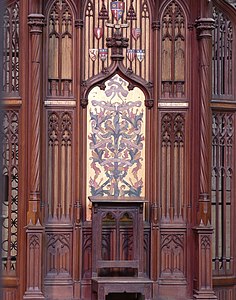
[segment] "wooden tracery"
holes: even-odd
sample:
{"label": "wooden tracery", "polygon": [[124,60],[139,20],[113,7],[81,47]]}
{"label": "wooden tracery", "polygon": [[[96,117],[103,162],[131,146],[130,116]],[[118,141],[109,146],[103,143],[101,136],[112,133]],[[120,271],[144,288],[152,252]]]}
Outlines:
{"label": "wooden tracery", "polygon": [[161,19],[161,87],[161,97],[167,98],[171,97],[175,97],[180,98],[185,96],[186,92],[186,24],[186,18],[183,9],[177,1],[171,1],[164,10]]}
{"label": "wooden tracery", "polygon": [[73,93],[73,86],[72,81],[73,71],[73,34],[74,28],[73,24],[74,20],[73,16],[72,11],[67,1],[59,0],[54,2],[49,12],[47,23],[48,25],[48,76],[47,95],[55,97],[70,97]]}
{"label": "wooden tracery", "polygon": [[[112,29],[105,26],[106,22],[113,22],[114,20],[111,14],[110,5],[110,1],[108,0],[97,1],[93,0],[86,1],[86,5],[84,9],[84,41],[83,58],[85,63],[83,69],[83,79],[85,80],[100,73],[103,69],[108,67],[111,63],[110,57],[111,53],[111,49],[108,49],[108,58],[103,61],[99,58],[99,49],[107,48],[106,42],[106,38],[112,36]],[[130,61],[127,56],[126,49],[124,53],[125,58],[124,61],[124,67],[132,69],[133,73],[148,81],[152,81],[151,72],[152,49],[151,46],[151,20],[152,20],[150,3],[145,0],[129,0],[125,2],[125,11],[121,23],[128,22],[129,26],[128,28],[123,30],[123,36],[129,39],[129,49],[143,49],[145,52],[144,60],[140,63],[136,58],[134,61]],[[97,51],[97,59],[93,54],[93,59],[89,59],[89,49]],[[100,28],[101,36],[97,39],[94,33],[96,28]]]}
{"label": "wooden tracery", "polygon": [[19,1],[15,1],[7,7],[4,14],[3,25],[4,40],[3,41],[3,90],[6,94],[15,95],[19,95]]}

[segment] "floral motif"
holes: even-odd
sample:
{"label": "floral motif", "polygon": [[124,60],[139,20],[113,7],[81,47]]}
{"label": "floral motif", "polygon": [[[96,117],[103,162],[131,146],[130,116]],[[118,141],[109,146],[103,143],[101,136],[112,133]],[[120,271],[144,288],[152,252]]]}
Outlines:
{"label": "floral motif", "polygon": [[106,83],[105,96],[105,100],[91,100],[90,118],[91,132],[88,137],[89,141],[89,147],[91,151],[92,157],[88,158],[92,161],[90,165],[93,171],[93,176],[90,176],[89,183],[90,192],[93,196],[97,195],[104,196],[110,195],[115,196],[140,196],[143,188],[143,179],[140,173],[142,166],[144,142],[144,137],[142,129],[143,125],[143,116],[142,101],[138,99],[128,100],[128,83],[119,76],[116,75]]}

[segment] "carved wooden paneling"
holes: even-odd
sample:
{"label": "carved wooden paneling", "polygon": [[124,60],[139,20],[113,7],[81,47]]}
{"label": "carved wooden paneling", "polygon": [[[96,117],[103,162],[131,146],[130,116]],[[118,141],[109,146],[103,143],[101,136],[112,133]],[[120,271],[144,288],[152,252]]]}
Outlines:
{"label": "carved wooden paneling", "polygon": [[2,114],[3,118],[2,138],[3,144],[2,154],[3,168],[2,172],[3,186],[3,190],[2,213],[3,218],[2,221],[2,239],[1,248],[2,262],[3,264],[2,269],[6,274],[11,272],[15,273],[16,269],[16,263],[18,250],[17,243],[18,227],[17,225],[18,209],[18,148],[19,139],[18,138],[18,128],[19,126],[18,111],[8,110]]}
{"label": "carved wooden paneling", "polygon": [[3,31],[4,35],[3,46],[3,90],[6,94],[17,95],[19,94],[19,24],[19,1],[14,1],[11,5],[7,7],[4,14],[3,23]]}
{"label": "carved wooden paneling", "polygon": [[161,92],[162,97],[168,98],[171,97],[182,97],[185,95],[186,67],[186,21],[185,16],[183,10],[178,1],[171,1],[165,9],[162,15],[161,24],[161,58],[162,68],[161,79],[162,83]]}
{"label": "carved wooden paneling", "polygon": [[71,112],[49,112],[48,117],[48,147],[47,170],[47,206],[48,222],[56,222],[60,220],[66,222],[70,222],[71,218],[72,209],[72,116]]}
{"label": "carved wooden paneling", "polygon": [[222,12],[215,7],[214,6],[213,15],[215,22],[215,28],[213,32],[213,49],[212,47],[213,55],[213,65],[212,63],[213,71],[213,77],[212,75],[213,83],[213,97],[215,96],[222,97],[222,95],[227,96],[232,95],[233,81],[233,58],[232,54],[233,42],[233,27],[231,22],[229,18]]}
{"label": "carved wooden paneling", "polygon": [[233,201],[234,197],[233,184],[235,182],[234,167],[234,121],[234,117],[233,113],[222,112],[213,112],[212,137],[212,222],[215,229],[213,243],[213,270],[215,275],[229,274],[232,272],[234,251],[233,248],[233,243],[234,239],[232,235],[234,225],[233,222],[235,206]]}
{"label": "carved wooden paneling", "polygon": [[8,300],[16,300],[17,298],[17,289],[8,288],[4,288],[3,290],[2,288],[2,293],[1,293],[3,298],[1,299]]}
{"label": "carved wooden paneling", "polygon": [[162,233],[161,236],[161,278],[175,279],[178,278],[184,278],[186,274],[185,273],[186,266],[185,257],[185,234],[183,233],[172,233]]}
{"label": "carved wooden paneling", "polygon": [[92,237],[91,228],[88,228],[83,231],[82,254],[83,252],[82,267],[82,277],[85,278],[91,278],[92,270]]}
{"label": "carved wooden paneling", "polygon": [[54,279],[58,278],[63,279],[67,279],[72,277],[72,232],[47,232],[46,235],[46,279]]}
{"label": "carved wooden paneling", "polygon": [[144,229],[144,267],[143,271],[144,269],[144,274],[147,274],[148,277],[150,274],[150,233],[149,229],[145,228]]}
{"label": "carved wooden paneling", "polygon": [[53,96],[59,96],[68,97],[72,95],[72,75],[73,53],[73,16],[71,8],[66,0],[55,0],[50,10],[48,18],[48,86],[48,95]]}
{"label": "carved wooden paneling", "polygon": [[[200,281],[201,286],[205,289],[209,289],[212,285],[211,276],[209,276],[209,273],[208,266],[211,267],[211,265],[209,266],[209,261],[210,261],[212,256],[211,239],[211,235],[205,235],[203,234],[200,238],[200,244],[201,242],[200,249],[200,255],[202,262],[201,274]],[[202,266],[206,266],[205,268]]]}
{"label": "carved wooden paneling", "polygon": [[26,230],[27,240],[27,261],[26,270],[27,268],[26,277],[26,288],[25,293],[23,299],[44,299],[43,294],[41,289],[42,287],[42,252],[43,228],[39,222],[36,223],[38,224],[34,225],[32,223],[28,225]]}
{"label": "carved wooden paneling", "polygon": [[[82,262],[82,276],[84,279],[91,278],[92,256],[92,237],[91,228],[88,227],[83,230],[83,238],[82,251],[83,255]],[[114,247],[111,247],[114,243],[111,236],[113,231],[107,231],[103,229],[102,240],[102,259],[110,259],[115,257],[114,251]],[[149,275],[150,269],[150,253],[149,255],[150,247],[150,230],[147,226],[144,230],[144,245],[143,243],[144,249],[144,273]],[[122,258],[126,259],[130,259],[132,252],[132,241],[130,238],[134,239],[129,234],[127,238],[127,232],[121,232],[121,240],[125,242],[121,244],[121,252]],[[113,235],[114,237],[114,232]]]}
{"label": "carved wooden paneling", "polygon": [[162,115],[161,122],[161,184],[161,203],[162,211],[161,215],[163,220],[165,219],[172,222],[176,220],[181,220],[183,217],[184,209],[185,205],[184,200],[184,182],[185,160],[185,115],[180,113],[167,113]]}
{"label": "carved wooden paneling", "polygon": [[223,288],[215,288],[214,290],[218,300],[234,300],[236,295],[235,290],[235,288],[233,287],[225,287]]}
{"label": "carved wooden paneling", "polygon": [[[112,36],[112,29],[105,26],[105,22],[112,23],[117,23],[111,13],[110,6],[111,1],[107,0],[98,1],[92,0],[88,0],[84,12],[84,39],[85,44],[84,51],[84,60],[85,64],[84,68],[83,77],[85,80],[99,73],[111,63],[110,56],[110,49],[108,49],[108,58],[103,61],[99,58],[99,49],[103,49],[106,48],[106,38]],[[124,65],[128,68],[132,68],[134,73],[148,81],[151,79],[151,75],[150,60],[152,56],[151,53],[151,42],[150,38],[151,34],[151,24],[150,5],[148,0],[127,0],[125,3],[125,8],[124,15],[122,19],[122,23],[129,22],[129,27],[123,30],[123,35],[129,39],[129,44],[128,48],[134,50],[134,57],[136,57],[136,50],[144,50],[144,58],[141,63],[137,58],[132,61],[129,60],[125,50],[123,54],[125,58]],[[99,39],[95,37],[94,30],[96,30],[100,27],[100,35]],[[89,58],[89,52],[91,52],[91,58]]]}

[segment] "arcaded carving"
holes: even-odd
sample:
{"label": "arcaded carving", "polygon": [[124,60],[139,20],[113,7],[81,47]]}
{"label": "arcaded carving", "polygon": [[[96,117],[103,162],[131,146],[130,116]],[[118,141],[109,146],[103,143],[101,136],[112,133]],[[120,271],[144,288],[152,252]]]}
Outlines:
{"label": "arcaded carving", "polygon": [[184,234],[161,234],[161,277],[174,278],[180,277],[181,278],[186,275],[185,274],[185,255],[184,250],[185,242],[185,238]]}
{"label": "arcaded carving", "polygon": [[56,0],[53,5],[49,13],[48,20],[48,88],[48,94],[52,96],[59,96],[68,97],[72,95],[72,83],[73,41],[73,17],[71,9],[66,0]]}
{"label": "arcaded carving", "polygon": [[72,248],[71,247],[71,234],[69,233],[47,233],[47,246],[46,250],[47,260],[46,259],[47,265],[46,270],[47,276],[46,274],[47,277],[54,276],[69,276],[71,271]]}
{"label": "arcaded carving", "polygon": [[179,220],[180,221],[183,217],[183,210],[185,206],[184,193],[184,179],[185,161],[184,157],[185,135],[185,118],[184,114],[178,113],[167,113],[162,116],[161,125],[161,195],[162,217],[163,218],[172,222]]}
{"label": "arcaded carving", "polygon": [[215,28],[213,32],[213,59],[212,63],[213,71],[212,81],[213,87],[213,95],[220,95],[222,98],[222,95],[232,95],[233,81],[232,83],[233,77],[233,64],[232,60],[233,56],[232,57],[233,37],[233,29],[231,21],[226,15],[215,7],[214,8],[213,13],[213,17],[215,20]]}
{"label": "arcaded carving", "polygon": [[72,114],[69,112],[50,112],[48,116],[48,162],[47,166],[48,186],[48,222],[56,222],[62,219],[67,222],[70,222],[72,210],[71,211],[72,199]]}
{"label": "arcaded carving", "polygon": [[186,52],[185,48],[186,34],[186,23],[185,16],[183,10],[177,1],[171,1],[164,11],[161,22],[161,32],[162,46],[161,50],[162,56],[162,89],[161,94],[165,97],[183,97],[185,94],[185,78]]}
{"label": "arcaded carving", "polygon": [[[233,223],[234,217],[233,213],[234,207],[233,185],[235,181],[234,162],[234,146],[235,142],[234,135],[234,126],[235,128],[234,114],[229,112],[213,112],[212,119],[212,169],[211,202],[212,224],[214,228],[213,251],[213,259],[214,265],[213,269],[215,274],[231,272],[233,265],[232,261],[233,245],[233,240],[230,234],[234,229],[234,225]],[[224,227],[224,231],[220,230]]]}

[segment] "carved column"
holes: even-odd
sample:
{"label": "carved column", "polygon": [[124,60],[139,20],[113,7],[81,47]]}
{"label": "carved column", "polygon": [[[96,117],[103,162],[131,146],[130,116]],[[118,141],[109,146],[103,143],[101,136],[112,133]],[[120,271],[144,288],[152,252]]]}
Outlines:
{"label": "carved column", "polygon": [[31,156],[30,161],[30,195],[27,216],[27,220],[28,224],[26,232],[27,238],[27,269],[26,290],[24,298],[28,300],[45,299],[42,292],[42,267],[43,249],[42,244],[44,228],[42,226],[40,222],[40,167],[41,169],[40,160],[40,118],[41,96],[41,50],[42,46],[41,41],[42,29],[44,17],[42,14],[30,14],[28,17],[28,23],[30,27],[31,41],[31,79],[30,108],[31,108],[29,116],[30,132],[30,152]]}
{"label": "carved column", "polygon": [[[81,180],[80,171],[82,168],[82,164],[81,160],[77,160],[76,171],[75,198],[76,200],[74,204],[74,222],[75,220],[73,240],[74,238],[73,247],[73,253],[78,253],[78,255],[73,255],[73,265],[78,267],[73,269],[74,289],[74,297],[81,298],[81,283],[80,285],[82,270],[82,261],[83,257],[82,240],[82,204],[80,199],[81,197],[82,184]],[[77,45],[76,46],[79,55],[76,63],[78,71],[76,75],[76,79],[77,83],[81,82],[81,51],[79,51],[81,45],[82,37],[82,30],[84,25],[82,19],[75,20],[76,36]],[[77,129],[78,130],[75,136],[75,157],[79,157],[83,150],[79,147],[82,147],[80,141],[82,134],[82,130],[80,126],[83,118],[83,114],[86,114],[86,111],[81,111],[79,106],[77,102],[76,110],[75,121],[78,124]],[[80,86],[81,85],[77,84],[77,95],[80,95]],[[81,101],[81,105],[83,108],[82,101]]]}
{"label": "carved column", "polygon": [[197,255],[198,259],[196,273],[196,281],[194,295],[194,299],[217,299],[212,289],[212,253],[211,249],[213,228],[210,224],[211,220],[210,183],[211,175],[211,112],[210,108],[211,90],[211,71],[212,31],[214,28],[214,20],[211,18],[201,18],[196,23],[198,34],[199,43],[200,61],[199,80],[200,78],[200,191],[197,216],[197,225],[195,228],[197,248]]}
{"label": "carved column", "polygon": [[30,151],[31,155],[30,164],[30,193],[29,206],[27,218],[28,223],[30,220],[35,225],[40,217],[40,117],[41,95],[41,52],[42,45],[41,44],[41,39],[44,16],[40,14],[30,14],[28,17],[28,23],[30,27],[31,39],[31,94],[30,101],[31,105],[30,120],[30,130],[31,144]]}
{"label": "carved column", "polygon": [[197,27],[199,40],[200,56],[200,70],[199,74],[200,82],[200,190],[199,205],[198,224],[202,223],[206,226],[210,221],[210,202],[211,158],[211,112],[210,108],[211,90],[211,70],[212,48],[212,35],[211,31],[213,30],[214,26],[214,20],[210,18],[202,18],[197,21]]}
{"label": "carved column", "polygon": [[[158,172],[157,167],[158,163],[156,159],[157,159],[157,155],[152,154],[158,152],[158,131],[154,131],[154,133],[150,141],[152,145],[150,153],[152,157],[151,162],[150,168],[152,168],[152,174],[151,178],[152,182],[150,186],[152,187],[152,193],[150,198],[154,200],[153,201],[151,207],[151,249],[150,253],[151,269],[151,278],[154,282],[153,283],[153,296],[157,298],[158,292],[158,274],[160,266],[159,267],[160,256],[157,254],[160,253],[160,247],[159,243],[160,239],[159,216],[160,207],[158,201],[158,184],[157,186],[158,178]],[[160,25],[156,20],[152,24],[152,31],[153,41],[154,53],[158,53],[158,42]],[[158,115],[157,106],[154,105],[154,109],[151,111],[152,115],[152,121],[154,125],[153,128],[158,128]],[[154,82],[157,82],[158,78],[158,63],[157,61],[154,70]],[[158,91],[156,86],[154,89],[154,99],[158,99]]]}

